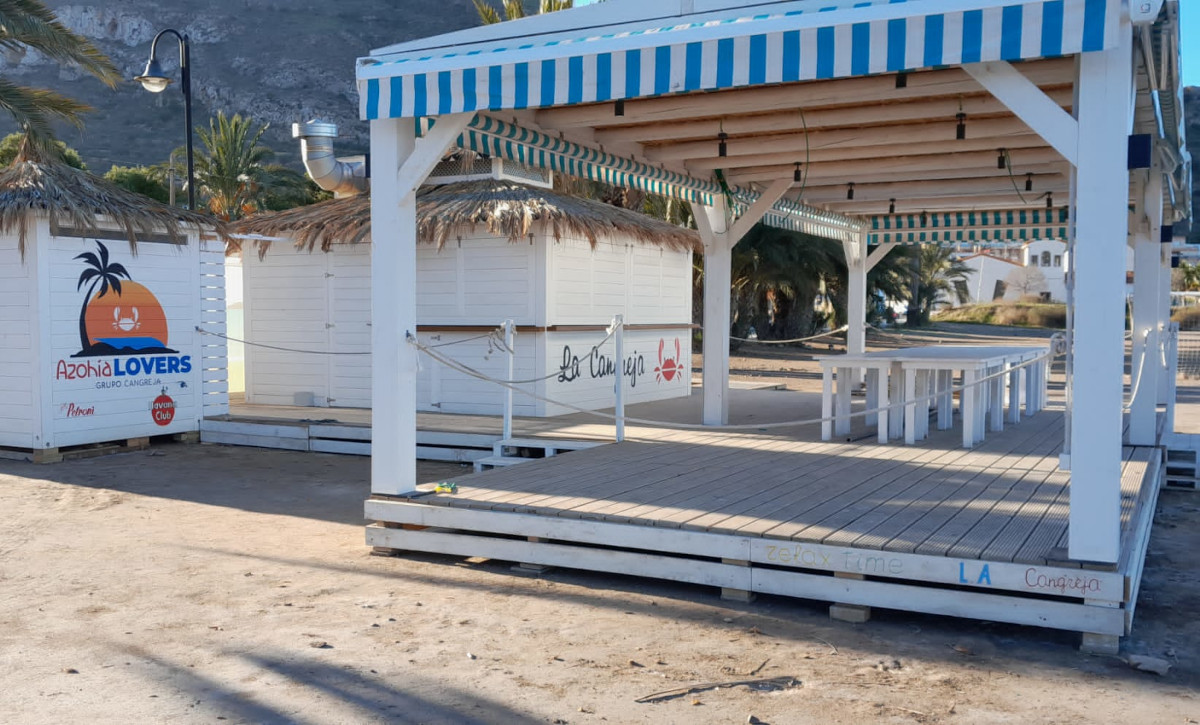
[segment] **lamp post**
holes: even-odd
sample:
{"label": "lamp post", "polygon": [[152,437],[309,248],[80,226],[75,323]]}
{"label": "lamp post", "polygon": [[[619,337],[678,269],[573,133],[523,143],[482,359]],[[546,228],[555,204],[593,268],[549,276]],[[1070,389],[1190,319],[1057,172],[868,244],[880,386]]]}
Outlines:
{"label": "lamp post", "polygon": [[173,29],[165,29],[157,34],[152,41],[149,60],[142,75],[135,78],[148,91],[155,93],[162,93],[172,81],[164,73],[156,57],[157,44],[162,36],[169,33],[175,36],[179,41],[181,86],[185,104],[186,146],[188,185],[188,210],[195,210],[195,191],[193,139],[192,104],[190,67],[190,50],[188,36]]}

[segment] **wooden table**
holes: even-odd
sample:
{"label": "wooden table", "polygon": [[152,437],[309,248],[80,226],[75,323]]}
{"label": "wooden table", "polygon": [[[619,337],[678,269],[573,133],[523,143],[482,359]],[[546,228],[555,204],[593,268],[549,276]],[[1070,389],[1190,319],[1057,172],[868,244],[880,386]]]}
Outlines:
{"label": "wooden table", "polygon": [[[917,415],[920,400],[936,403],[938,428],[943,430],[952,427],[953,379],[958,374],[965,388],[960,395],[960,413],[963,420],[963,446],[969,449],[983,440],[985,427],[1000,431],[1004,425],[1005,387],[1007,383],[1008,423],[1019,422],[1023,397],[1027,416],[1042,409],[1045,400],[1046,360],[1019,367],[1045,354],[1049,348],[1044,346],[943,345],[879,351],[857,355],[821,356],[817,358],[823,373],[822,406],[822,440],[849,433],[851,398],[855,369],[865,372],[868,409],[880,409],[878,414],[867,414],[868,424],[876,424],[879,443],[903,436],[908,445],[928,436],[929,415]],[[905,400],[903,416],[886,408]],[[992,375],[997,375],[982,386],[975,383]]]}

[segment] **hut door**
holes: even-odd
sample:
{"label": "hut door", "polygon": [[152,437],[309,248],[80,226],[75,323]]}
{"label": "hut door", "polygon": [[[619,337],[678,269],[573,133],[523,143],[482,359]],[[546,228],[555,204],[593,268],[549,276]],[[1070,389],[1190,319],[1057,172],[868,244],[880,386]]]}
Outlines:
{"label": "hut door", "polygon": [[327,313],[328,349],[336,352],[357,354],[328,356],[329,374],[329,407],[371,407],[371,322],[370,260],[369,245],[354,246],[340,245],[327,255],[326,275],[328,296]]}

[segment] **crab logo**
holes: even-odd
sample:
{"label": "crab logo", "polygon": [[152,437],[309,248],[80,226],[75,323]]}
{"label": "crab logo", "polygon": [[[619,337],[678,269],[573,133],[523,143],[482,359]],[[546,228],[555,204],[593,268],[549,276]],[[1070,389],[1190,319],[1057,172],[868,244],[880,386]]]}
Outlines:
{"label": "crab logo", "polygon": [[133,307],[130,317],[121,317],[121,309],[119,306],[114,308],[113,314],[114,320],[113,325],[113,329],[123,332],[130,332],[140,328],[139,315],[138,307]]}
{"label": "crab logo", "polygon": [[675,357],[664,359],[663,355],[665,346],[665,339],[660,339],[658,355],[659,363],[655,368],[656,382],[671,382],[677,375],[682,376],[683,372],[683,367],[681,363],[681,348],[680,341],[677,337],[674,342],[675,350]]}

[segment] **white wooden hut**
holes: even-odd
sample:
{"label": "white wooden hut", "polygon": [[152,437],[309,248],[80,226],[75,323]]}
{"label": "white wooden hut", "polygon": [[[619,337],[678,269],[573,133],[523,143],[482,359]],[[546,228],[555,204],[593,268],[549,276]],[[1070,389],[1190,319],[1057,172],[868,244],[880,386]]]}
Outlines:
{"label": "white wooden hut", "polygon": [[[513,399],[514,415],[551,416],[571,411],[560,403],[589,410],[614,407],[614,369],[623,365],[626,402],[642,402],[689,395],[691,381],[692,256],[699,239],[695,233],[613,205],[554,193],[546,175],[526,169],[521,178],[486,158],[465,161],[476,166],[464,175],[458,162],[448,162],[417,198],[422,242],[418,249],[417,294],[417,337],[440,353],[492,379],[529,381]],[[364,194],[246,220],[236,231],[259,237],[259,254],[245,253],[246,404],[371,407],[371,290],[370,197]],[[502,414],[506,388],[439,364],[425,364],[418,375],[417,410],[494,415]],[[615,360],[615,340],[606,333],[616,314],[624,317],[624,361]],[[513,368],[498,330],[507,319],[515,324]],[[260,241],[262,237],[290,240],[283,244]]]}
{"label": "white wooden hut", "polygon": [[0,401],[0,455],[50,462],[77,449],[103,443],[139,446],[155,435],[195,433],[203,416],[228,412],[224,339],[200,336],[198,325],[220,333],[224,328],[224,242],[202,235],[212,222],[206,217],[160,204],[54,160],[28,146],[11,166],[0,173]]}

